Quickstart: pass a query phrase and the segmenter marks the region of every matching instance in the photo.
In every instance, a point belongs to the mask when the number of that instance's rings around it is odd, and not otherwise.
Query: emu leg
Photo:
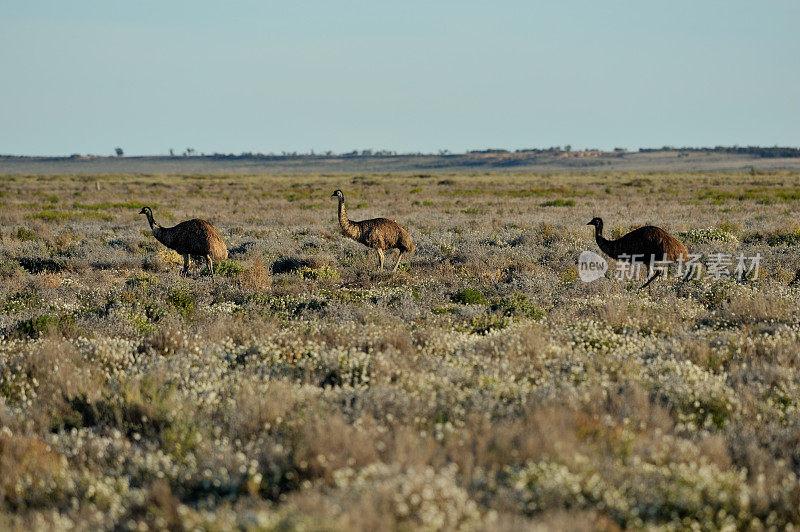
[[[402,255],[403,255],[403,251],[399,250],[397,260],[395,265],[392,271],[395,272],[397,269],[399,265]]]
[[[383,271],[385,255],[384,256],[384,251],[378,247],[377,251],[379,259],[378,271]]]
[[[661,274],[661,270],[656,271],[656,272],[639,290],[641,290],[647,287],[654,280]]]
[[[207,267],[210,274],[211,274],[212,278],[214,278],[213,263],[213,262],[210,255],[207,255],[205,258],[207,263]]]
[[[188,276],[189,265],[190,261],[190,257],[188,254],[184,254],[186,255],[183,255],[184,261],[184,266],[182,270],[181,271],[181,275],[186,276]]]

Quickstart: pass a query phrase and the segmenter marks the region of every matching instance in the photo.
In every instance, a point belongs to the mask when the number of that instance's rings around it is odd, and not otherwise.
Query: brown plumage
[[[163,227],[154,221],[152,210],[148,207],[144,207],[139,214],[145,214],[149,224],[156,239],[167,247],[176,251],[184,257],[184,266],[180,274],[187,275],[191,258],[197,261],[205,260],[209,271],[213,278],[213,262],[227,259],[228,251],[217,229],[207,221],[199,219],[194,219],[182,222],[170,228]]]
[[[338,218],[344,235],[365,245],[376,250],[379,258],[378,269],[382,271],[385,257],[384,250],[396,248],[399,252],[396,263],[392,271],[396,270],[404,253],[413,254],[415,247],[412,237],[397,222],[384,218],[378,218],[360,221],[351,221],[347,216],[343,194],[341,190],[335,190],[331,197],[338,197]]]
[[[689,262],[690,257],[687,248],[679,241],[662,229],[654,226],[645,226],[632,231],[615,240],[607,240],[602,236],[603,222],[601,218],[595,217],[586,225],[594,225],[596,242],[602,251],[607,255],[616,260],[623,260],[630,262],[636,261],[644,263],[649,277],[651,261]],[[659,269],[640,289],[647,287],[653,280],[661,274],[663,270]]]

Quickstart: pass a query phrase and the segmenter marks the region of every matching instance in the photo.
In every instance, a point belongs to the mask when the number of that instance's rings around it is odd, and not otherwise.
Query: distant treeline
[[[709,153],[737,154],[744,155],[750,155],[765,158],[781,158],[800,157],[800,148],[788,147],[780,147],[776,146],[772,147],[750,146],[743,147],[737,146],[728,147],[724,146],[717,146],[713,148],[703,148],[689,147],[677,148],[669,146],[665,146],[661,148],[640,148],[639,153],[664,152],[671,152],[675,151],[682,152]]]
[[[316,153],[312,151],[308,153],[286,152],[279,154],[268,154],[245,152],[238,155],[214,153],[209,156],[216,158],[253,158],[270,159],[293,158],[326,158],[330,157],[345,158],[373,157],[377,158],[386,157],[459,157],[471,155],[512,154],[523,154],[535,156],[548,155],[558,155],[575,151],[605,153],[618,155],[628,153],[625,148],[616,148],[606,151],[595,148],[587,148],[580,150],[573,150],[571,145],[542,148],[526,148],[513,150],[501,149],[493,149],[471,150],[464,153],[453,153],[448,150],[440,150],[436,153],[410,152],[404,153],[388,150],[354,150],[349,152],[337,153],[330,151]],[[668,152],[675,152],[714,153],[748,155],[766,158],[791,157],[800,157],[800,148],[789,147],[733,146],[699,147],[683,147],[679,148],[668,146],[658,148],[639,148],[639,153]]]
[[[331,151],[302,153],[298,152],[281,152],[281,154],[245,152],[238,154],[215,153],[201,155],[217,159],[232,159],[247,158],[269,160],[295,159],[348,158],[387,158],[432,157],[458,158],[473,155],[493,155],[515,154],[534,157],[541,156],[554,156],[576,152],[594,152],[619,156],[629,152],[624,148],[615,148],[609,152],[595,148],[588,148],[581,150],[574,150],[568,145],[563,147],[559,146],[544,148],[529,148],[513,150],[496,149],[471,150],[464,153],[453,153],[448,150],[441,150],[436,153],[410,152],[404,153],[388,150],[356,150],[340,153],[335,153]],[[661,148],[639,148],[639,153],[648,153],[659,152],[739,154],[767,158],[790,157],[800,157],[800,148],[786,147],[734,146],[730,147],[718,146],[713,148],[705,147],[691,147],[677,148],[665,146]],[[187,155],[175,155],[181,157]]]
[[[245,152],[238,155],[215,153],[208,155],[215,158],[236,158],[240,157],[251,158],[284,158],[288,157],[295,158],[326,158],[330,157],[345,158],[374,157],[378,158],[385,157],[456,157],[473,154],[509,154],[513,153],[542,155],[551,154],[558,154],[571,151],[571,146],[563,147],[557,146],[546,148],[530,148],[513,150],[499,149],[493,149],[471,150],[464,153],[454,153],[448,150],[440,150],[436,153],[414,152],[405,152],[401,153],[391,150],[353,150],[348,152],[336,153],[332,151],[303,153],[299,152],[282,152],[278,154],[271,153],[265,154],[261,153]],[[614,151],[625,151],[618,148]]]
[[[376,150],[368,149],[337,153],[331,151],[317,152],[311,151],[307,153],[295,152],[268,153],[244,152],[239,154],[229,153],[198,153],[193,148],[188,148],[183,152],[178,154],[171,150],[169,155],[142,156],[142,158],[169,158],[204,157],[214,159],[253,159],[268,160],[346,158],[409,158],[413,157],[444,158],[450,159],[484,155],[501,155],[516,154],[517,158],[532,158],[544,156],[557,156],[565,154],[578,155],[589,152],[595,155],[604,156],[608,155],[621,157],[630,152],[623,148],[617,148],[607,151],[594,148],[586,148],[582,150],[573,150],[571,145],[543,148],[527,148],[514,150],[494,149],[471,150],[464,153],[453,153],[448,150],[440,150],[436,153],[410,152],[400,153],[390,150]],[[732,146],[700,147],[679,147],[666,146],[659,148],[639,148],[638,153],[676,152],[680,154],[697,153],[712,153],[746,155],[765,158],[793,158],[800,157],[800,148],[790,147]],[[20,158],[25,159],[73,160],[101,158],[106,156],[73,154],[69,156],[21,156],[0,154],[0,159]],[[116,148],[116,157],[122,157],[123,149]]]

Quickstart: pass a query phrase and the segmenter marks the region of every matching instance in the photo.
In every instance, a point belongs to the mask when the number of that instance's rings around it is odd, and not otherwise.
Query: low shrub
[[[169,294],[166,299],[168,303],[181,313],[184,317],[188,317],[195,309],[197,304],[196,296],[185,286],[180,286],[173,289]]]
[[[65,336],[72,336],[77,329],[76,322],[74,314],[63,314],[61,315],[48,313],[39,315],[20,322],[17,327],[18,332],[33,338],[53,332],[57,332]]]
[[[0,260],[0,278],[5,279],[9,279],[17,276],[25,272],[24,268],[20,265],[18,261],[11,259]]]
[[[484,305],[488,303],[486,298],[479,290],[471,288],[465,288],[454,294],[451,298],[453,302],[466,305],[475,304],[479,304]]]
[[[575,202],[572,198],[567,200],[560,198],[558,198],[553,200],[549,200],[539,204],[544,207],[550,207],[557,206],[555,207],[571,206],[575,206]]]
[[[305,266],[298,270],[298,274],[302,279],[315,280],[331,279],[334,280],[339,278],[339,273],[333,268],[327,265],[325,265],[318,268],[312,268]]]
[[[34,231],[25,227],[18,227],[15,233],[16,238],[21,241],[34,241],[39,238],[38,234]]]
[[[240,262],[236,260],[232,260],[228,260],[220,261],[214,265],[214,272],[224,277],[236,277],[245,271],[245,266]]]
[[[503,298],[493,303],[492,310],[497,311],[506,316],[519,316],[537,320],[543,318],[545,314],[544,311],[528,300],[527,295],[518,293],[505,298]]]

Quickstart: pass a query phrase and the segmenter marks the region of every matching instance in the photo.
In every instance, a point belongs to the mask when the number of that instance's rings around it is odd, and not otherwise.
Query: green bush
[[[0,260],[0,278],[5,279],[13,278],[14,277],[25,272],[21,265],[15,260],[7,259],[9,260]]]
[[[140,315],[136,314],[130,314],[130,320],[134,325],[137,333],[142,336],[151,334],[156,332],[156,328],[154,324],[147,320],[145,316]]]
[[[51,314],[43,314],[20,322],[17,327],[18,331],[32,338],[55,331],[65,334],[74,333],[77,328],[74,314],[57,315]]]
[[[767,241],[768,245],[773,247],[785,245],[790,246],[800,244],[800,232],[796,231],[788,233],[778,232],[768,234]]]
[[[130,319],[136,328],[137,332],[141,335],[148,335],[157,331],[157,324],[167,313],[165,308],[157,304],[146,304],[143,309],[130,313]]]
[[[492,330],[497,330],[505,328],[513,322],[509,317],[495,314],[484,314],[486,315],[476,316],[471,319],[467,326],[467,331],[476,334],[484,334]]]
[[[534,303],[530,302],[525,294],[512,294],[514,295],[499,300],[492,304],[492,310],[501,312],[504,316],[520,316],[530,318],[536,320],[543,318],[545,314],[543,310],[537,307]]]
[[[214,272],[224,277],[236,277],[245,271],[245,266],[240,262],[236,260],[224,260],[214,265]]]
[[[21,311],[32,307],[38,304],[39,300],[35,291],[31,289],[27,289],[27,290],[9,295],[5,298],[0,306],[0,310],[7,313],[17,313]]]
[[[140,241],[137,245],[139,250],[142,254],[153,253],[159,250],[159,243],[153,239],[151,240],[146,240]],[[146,236],[150,236],[149,232]]]
[[[185,316],[190,315],[194,310],[197,303],[195,295],[191,293],[187,287],[179,287],[174,289],[173,289],[167,297],[168,303]]]
[[[157,284],[157,278],[153,276],[148,275],[144,273],[140,273],[142,274],[137,274],[129,278],[125,281],[125,286],[132,289],[140,287],[146,287],[151,286]]]
[[[572,199],[564,200],[565,199],[557,198],[559,199],[549,200],[539,204],[544,207],[557,206],[574,206],[576,202]]]
[[[756,244],[765,243],[771,247],[782,246],[791,246],[800,244],[800,230],[796,230],[790,232],[779,230],[778,231],[766,233],[764,232],[755,232],[747,234],[743,239],[743,242],[749,244]]]
[[[307,266],[302,267],[297,271],[301,278],[312,280],[332,279],[334,280],[339,278],[339,273],[333,268],[327,265],[317,268],[311,268]]]
[[[451,298],[453,302],[463,304],[487,304],[488,302],[484,295],[476,289],[470,288],[465,288],[452,296]]]
[[[38,236],[36,232],[32,230],[25,227],[18,227],[16,233],[16,238],[21,241],[34,241],[38,239]]]

